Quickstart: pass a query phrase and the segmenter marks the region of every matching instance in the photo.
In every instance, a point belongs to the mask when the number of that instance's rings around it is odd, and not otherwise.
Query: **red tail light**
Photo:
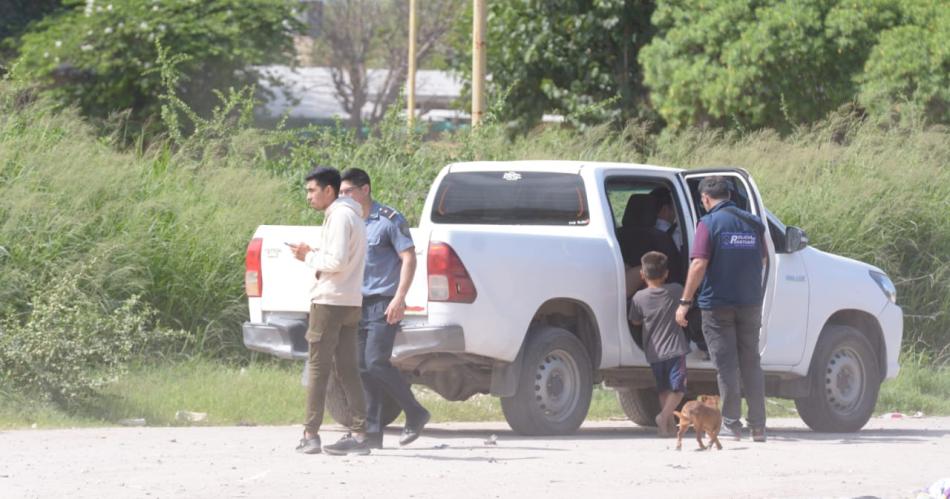
[[[428,248],[427,263],[429,301],[446,302],[471,303],[475,300],[477,293],[473,283],[464,265],[456,253],[448,244],[441,242],[431,242]]]
[[[253,238],[247,247],[246,258],[245,289],[248,297],[262,297],[262,286],[263,282],[261,270],[261,262],[262,238]]]

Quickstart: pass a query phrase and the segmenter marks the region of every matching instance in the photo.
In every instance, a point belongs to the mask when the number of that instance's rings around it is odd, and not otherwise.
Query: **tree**
[[[78,104],[87,116],[103,117],[120,110],[131,109],[134,119],[147,120],[158,116],[160,107],[161,77],[153,68],[157,57],[157,41],[174,53],[185,56],[176,68],[182,72],[178,92],[196,111],[205,112],[217,101],[213,93],[217,89],[255,84],[259,77],[252,65],[291,60],[293,34],[300,26],[295,17],[293,0],[112,0],[108,2],[92,0],[67,0],[65,10],[42,20],[22,36],[17,71],[37,83],[42,90],[66,104]]]
[[[523,131],[539,122],[545,113],[560,113],[579,123],[612,120],[624,121],[636,117],[652,117],[642,80],[642,72],[637,60],[638,51],[652,38],[653,29],[649,21],[655,2],[644,0],[520,0],[488,2],[487,53],[488,72],[492,77],[487,91],[495,95],[504,95],[503,118],[513,122]],[[469,77],[471,72],[471,17],[457,28],[456,45],[463,56],[454,61],[456,69]]]
[[[0,3],[0,41],[19,34],[32,22],[40,19],[50,13],[62,8],[62,0],[7,0]]]
[[[318,61],[325,61],[330,67],[335,91],[344,109],[349,115],[349,125],[359,131],[363,128],[365,106],[371,103],[371,108],[365,117],[372,125],[380,121],[388,108],[398,97],[408,76],[408,36],[409,2],[405,0],[328,0],[318,7],[322,9],[318,39]],[[420,65],[435,51],[461,11],[456,0],[420,0],[418,4],[420,12],[418,18],[417,60]],[[388,71],[374,75],[383,79],[378,84],[378,92],[372,93],[369,68],[372,64]]]
[[[908,14],[915,9],[937,14],[941,0],[876,0],[861,2],[838,0],[801,0],[793,3],[780,0],[660,0],[653,18],[658,34],[640,55],[653,103],[666,121],[673,126],[702,125],[787,128],[820,119],[830,111],[856,99],[865,80],[867,103],[876,104],[870,88],[884,88],[870,83],[863,74],[870,56],[881,41],[893,37],[889,31],[918,24],[922,19]],[[915,71],[927,74],[934,69],[918,67]],[[893,92],[881,90],[877,96]]]
[[[928,122],[950,124],[950,9],[945,2],[941,8],[936,8],[942,2],[914,2],[922,5],[904,9],[910,22],[881,33],[879,41],[872,51],[858,80],[860,84],[859,102],[873,115],[893,116],[901,114],[903,110],[909,107],[919,111]]]
[[[55,11],[62,8],[62,0],[8,0],[0,2],[0,74],[4,73],[5,61],[12,59],[15,55],[13,39],[25,30],[30,24]]]

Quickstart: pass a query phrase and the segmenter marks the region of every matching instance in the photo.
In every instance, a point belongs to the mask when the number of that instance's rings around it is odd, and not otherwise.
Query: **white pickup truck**
[[[427,196],[417,229],[412,229],[419,265],[408,298],[409,313],[397,338],[392,361],[412,383],[426,385],[448,400],[461,401],[481,392],[500,397],[504,415],[515,432],[534,435],[569,434],[586,418],[595,382],[614,388],[625,413],[636,423],[650,426],[659,410],[650,369],[628,326],[624,257],[632,234],[652,226],[656,215],[644,201],[652,190],[663,186],[672,194],[678,223],[682,229],[681,254],[688,254],[696,224],[703,213],[696,188],[704,176],[721,175],[730,179],[736,204],[768,221],[766,287],[760,343],[768,396],[794,399],[799,414],[811,428],[821,431],[857,431],[867,422],[875,406],[881,382],[897,375],[903,320],[893,284],[879,268],[809,247],[803,230],[783,225],[764,205],[754,181],[745,170],[734,168],[687,170],[632,164],[565,161],[462,162],[443,167]],[[306,358],[307,292],[314,276],[285,249],[284,241],[318,241],[319,227],[259,226],[248,247],[245,276],[251,318],[242,328],[247,348],[289,359]],[[716,393],[714,366],[697,350],[686,359],[691,393]],[[349,418],[339,399],[330,395],[329,411],[340,422]],[[683,258],[675,261],[682,276],[689,262]],[[392,404],[387,419],[397,417],[399,408]]]

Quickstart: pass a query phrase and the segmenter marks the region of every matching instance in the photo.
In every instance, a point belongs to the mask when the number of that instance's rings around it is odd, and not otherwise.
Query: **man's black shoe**
[[[382,432],[378,433],[366,433],[366,441],[371,449],[383,449],[383,436]]]
[[[308,454],[317,454],[321,453],[321,441],[318,435],[311,438],[307,438],[305,433],[295,450],[299,453]]]
[[[358,442],[351,434],[347,433],[338,442],[323,447],[323,451],[328,454],[337,456],[350,454],[363,455],[368,455],[371,451],[368,441]]]
[[[399,441],[400,446],[404,446],[413,442],[421,436],[422,431],[431,418],[431,415],[427,410],[423,417],[418,422],[411,424],[407,421]]]

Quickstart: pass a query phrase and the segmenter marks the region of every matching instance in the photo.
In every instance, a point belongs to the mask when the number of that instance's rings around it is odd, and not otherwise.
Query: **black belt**
[[[372,295],[368,295],[363,297],[364,302],[368,301],[372,301],[393,300],[394,296],[383,295],[379,294]]]

